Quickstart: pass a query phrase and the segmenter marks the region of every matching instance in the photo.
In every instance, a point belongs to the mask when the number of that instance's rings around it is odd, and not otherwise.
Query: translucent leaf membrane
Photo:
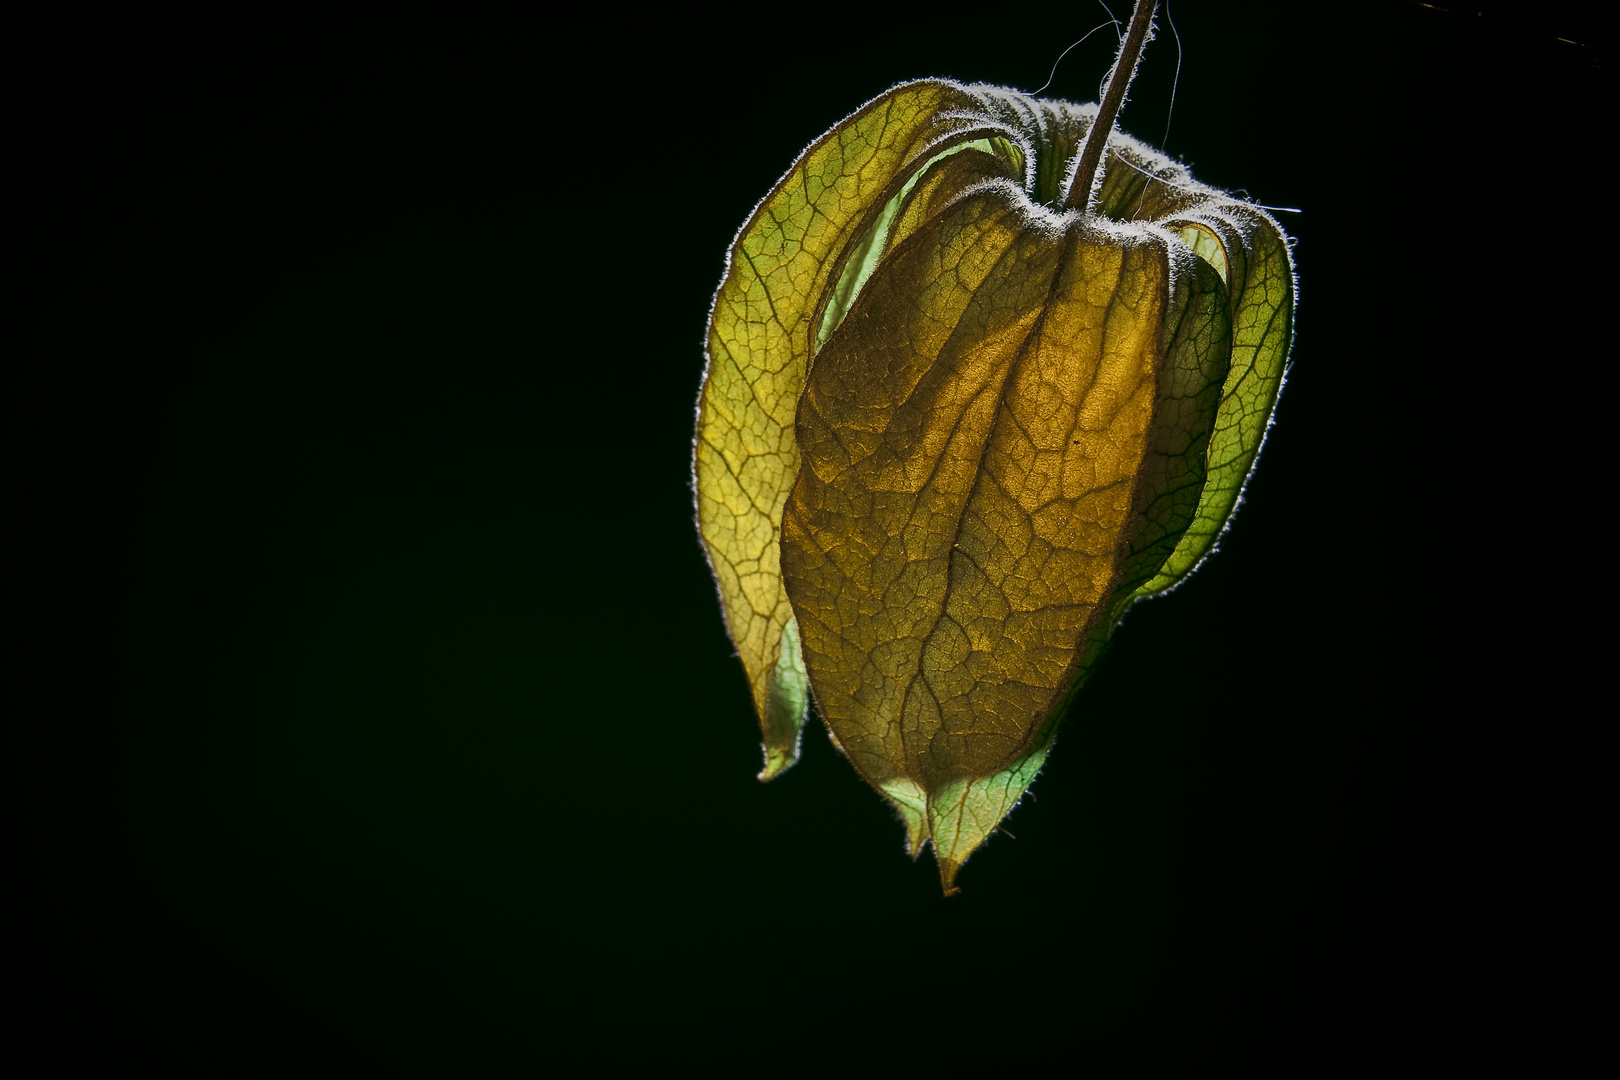
[[[913,857],[931,840],[947,893],[964,861],[995,831],[1042,766],[1061,718],[1078,710],[1076,692],[1128,605],[1180,582],[1214,546],[1256,457],[1281,383],[1291,329],[1293,279],[1286,238],[1265,213],[1195,183],[1179,165],[1117,133],[1106,156],[1096,216],[1061,210],[1062,192],[1096,107],[1034,100],[1010,91],[928,80],[895,88],[817,140],[757,210],[737,239],[714,309],[695,457],[699,523],[764,731],[767,779],[794,762],[807,686],[835,744],[902,817]]]
[[[729,630],[750,685],[765,747],[765,778],[777,775],[795,760],[804,711],[790,725],[771,720],[772,680],[781,659],[783,634],[794,613],[782,587],[779,563],[781,510],[799,468],[793,423],[810,356],[812,316],[842,265],[837,258],[861,230],[868,213],[886,202],[891,181],[933,154],[932,145],[962,127],[951,114],[974,106],[973,94],[947,82],[924,82],[901,87],[862,108],[812,145],[757,207],[729,250],[726,272],[713,304],[694,448],[694,479],[698,524],[716,582]]]

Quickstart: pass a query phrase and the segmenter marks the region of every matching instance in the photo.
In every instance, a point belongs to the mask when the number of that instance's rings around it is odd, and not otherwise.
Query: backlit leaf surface
[[[932,840],[947,892],[962,862],[992,833],[1035,776],[1093,660],[1131,601],[1175,586],[1213,549],[1259,451],[1281,383],[1291,334],[1293,276],[1286,236],[1263,211],[1196,184],[1179,165],[1117,133],[1110,141],[1095,214],[1062,207],[1075,156],[1097,108],[1037,100],[996,88],[930,80],[899,86],[843,122],[809,148],[740,232],[714,306],[694,456],[699,524],[763,729],[767,780],[794,762],[808,687],[836,745],[903,818],[913,855]]]

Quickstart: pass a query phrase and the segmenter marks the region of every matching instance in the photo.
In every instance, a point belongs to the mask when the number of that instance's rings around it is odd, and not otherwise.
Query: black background
[[[16,892],[32,903],[12,942],[26,1002],[12,1045],[39,1065],[161,1063],[177,1074],[527,1073],[568,1058],[788,1068],[877,1058],[944,1075],[1047,1061],[1126,1072],[1222,1063],[1260,1069],[1556,1057],[1592,1015],[1562,989],[1580,955],[1581,844],[1563,831],[1596,797],[1551,775],[1564,744],[1530,612],[1581,567],[1583,520],[1550,529],[1570,442],[1559,435],[1587,396],[1583,332],[1607,287],[1579,275],[1586,146],[1609,129],[1608,33],[1576,6],[1181,4],[1174,10],[1184,52],[1166,148],[1205,181],[1287,208],[1301,283],[1293,368],[1270,441],[1223,551],[1177,594],[1131,614],[1028,799],[942,901],[931,860],[906,861],[899,826],[814,728],[796,770],[761,786],[751,710],[690,521],[689,445],[707,309],[733,232],[807,142],[895,81],[934,74],[1032,89],[1095,16],[1082,6],[1039,24],[978,25],[915,8],[862,10],[858,33],[801,6],[704,16],[604,14],[583,26],[303,16],[253,8],[68,14],[12,42],[13,257],[24,361],[12,406],[25,606],[20,668]],[[1166,127],[1176,46],[1161,27],[1122,123],[1152,142]],[[1049,94],[1090,101],[1113,48],[1106,31],[1068,55]]]

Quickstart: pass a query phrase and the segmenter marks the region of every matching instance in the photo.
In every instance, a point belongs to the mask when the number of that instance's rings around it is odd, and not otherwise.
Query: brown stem
[[[1089,131],[1064,204],[1070,208],[1083,208],[1089,214],[1093,210],[1095,178],[1118,114],[1134,74],[1151,25],[1157,0],[1137,0],[1131,23],[1109,75],[1097,116]]]

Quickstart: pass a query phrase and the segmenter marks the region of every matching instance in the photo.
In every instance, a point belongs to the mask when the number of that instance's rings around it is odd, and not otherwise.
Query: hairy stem
[[[1092,213],[1095,199],[1094,185],[1100,164],[1130,83],[1133,78],[1152,23],[1156,0],[1137,0],[1132,21],[1111,69],[1096,119],[1089,131],[1064,204],[1071,209],[1082,208],[1088,213]]]

